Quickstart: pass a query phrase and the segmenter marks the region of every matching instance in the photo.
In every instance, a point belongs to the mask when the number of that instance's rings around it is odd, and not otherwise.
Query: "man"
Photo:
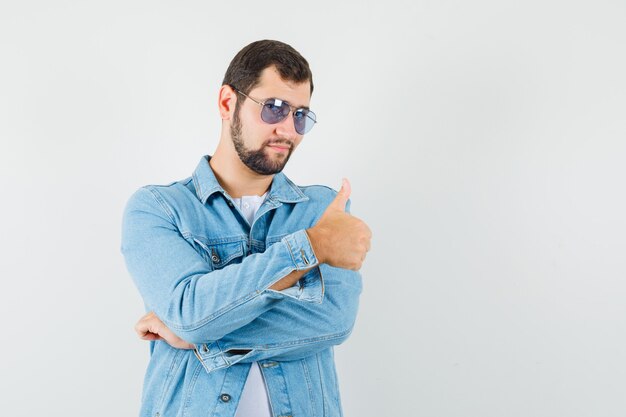
[[[340,416],[341,408],[332,347],[347,339],[355,321],[361,285],[359,269],[370,246],[371,232],[365,223],[348,213],[350,185],[345,179],[338,193],[325,186],[296,186],[281,172],[293,152],[317,120],[309,105],[314,85],[307,61],[288,44],[267,40],[252,43],[240,51],[230,64],[219,92],[218,106],[222,120],[221,138],[213,155],[203,157],[191,177],[165,186],[145,186],[132,195],[124,213],[122,249],[128,268],[144,300],[148,314],[137,323],[136,331],[151,344],[151,356],[144,382],[141,415],[155,417],[183,416]]]

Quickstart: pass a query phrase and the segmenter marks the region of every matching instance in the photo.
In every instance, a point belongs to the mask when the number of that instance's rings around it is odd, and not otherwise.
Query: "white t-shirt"
[[[265,383],[261,371],[257,362],[253,362],[251,367],[236,411],[235,417],[271,417],[271,409]],[[255,215],[258,209],[262,204],[267,194],[267,192],[261,196],[243,196],[240,198],[233,198],[234,202],[247,219],[251,226]]]

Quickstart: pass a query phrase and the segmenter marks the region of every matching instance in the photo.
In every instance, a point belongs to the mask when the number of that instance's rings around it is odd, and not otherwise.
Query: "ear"
[[[218,100],[218,106],[219,110],[222,120],[230,120],[234,112],[237,99],[237,94],[230,86],[226,85],[222,85],[219,91]]]

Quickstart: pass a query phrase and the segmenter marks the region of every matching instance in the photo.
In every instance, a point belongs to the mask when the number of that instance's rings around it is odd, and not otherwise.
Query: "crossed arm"
[[[135,330],[140,339],[150,341],[160,340],[164,341],[174,348],[183,349],[194,349],[195,345],[185,341],[168,328],[158,317],[152,310],[142,317],[135,325]],[[295,285],[308,269],[300,271],[293,271],[269,288],[273,290],[280,291]]]
[[[172,331],[152,312],[144,316],[134,328],[143,340],[163,340],[174,347],[184,349],[197,349],[200,354],[207,345],[218,347],[221,354],[225,356],[230,363],[240,362],[249,362],[266,359],[283,360],[293,360],[302,358],[318,352],[330,346],[339,344],[346,340],[351,333],[356,315],[361,287],[360,276],[352,271],[338,271],[334,268],[323,264],[320,268],[324,276],[325,294],[323,303],[308,303],[289,298],[284,300],[273,308],[265,312],[250,323],[225,335],[217,341],[207,341],[196,345],[186,342]]]
[[[132,197],[125,212],[122,249],[128,267],[148,309],[162,322],[160,329],[169,329],[188,349],[192,345],[217,347],[219,352],[230,362],[268,358],[293,359],[310,355],[331,345],[341,343],[350,333],[355,320],[361,286],[361,278],[358,272],[320,263],[304,230],[293,232],[268,248],[265,252],[247,256],[242,262],[214,271],[180,233],[169,213],[161,208],[152,190],[142,189]],[[159,333],[148,330],[146,338],[156,340]]]

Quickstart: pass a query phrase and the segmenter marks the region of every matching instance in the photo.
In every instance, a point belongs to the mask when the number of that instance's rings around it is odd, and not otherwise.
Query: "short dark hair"
[[[231,86],[247,94],[258,84],[263,70],[274,65],[283,80],[299,83],[309,81],[311,95],[313,91],[313,83],[312,74],[308,63],[304,57],[291,46],[282,42],[274,40],[260,40],[246,46],[238,52],[229,65],[222,84]]]

